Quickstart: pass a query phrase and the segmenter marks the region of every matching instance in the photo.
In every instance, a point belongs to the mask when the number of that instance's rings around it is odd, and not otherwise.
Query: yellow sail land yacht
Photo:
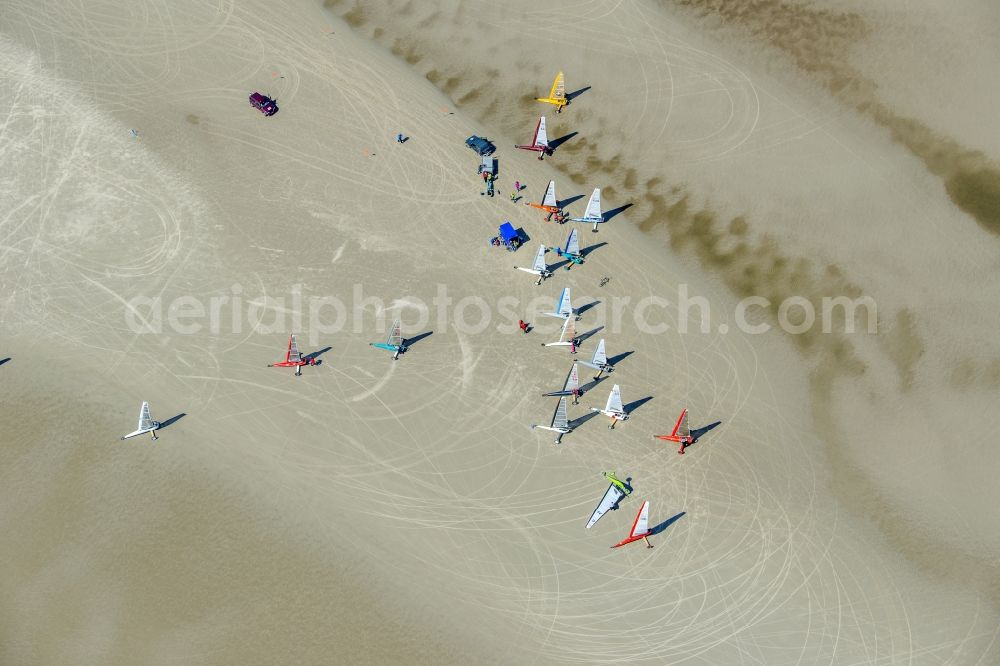
[[[540,98],[536,98],[536,101],[551,104],[556,107],[557,113],[561,112],[562,108],[566,106],[569,102],[565,94],[565,81],[563,72],[559,71],[554,80],[548,97]]]

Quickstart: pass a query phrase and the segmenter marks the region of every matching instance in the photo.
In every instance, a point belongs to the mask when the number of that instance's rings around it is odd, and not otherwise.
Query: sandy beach
[[[0,8],[0,198],[0,430],[6,454],[0,464],[0,663],[274,664],[279,663],[991,664],[1000,659],[1000,523],[995,446],[1000,375],[999,315],[1000,129],[990,119],[1000,96],[991,78],[1000,59],[997,10],[983,1],[955,13],[923,0],[887,9],[851,1],[546,3],[293,1],[280,6],[255,0],[31,3],[15,0]],[[572,355],[540,344],[558,338],[560,321],[546,316],[564,286],[572,288],[583,361],[603,337],[616,365],[570,407],[576,426],[559,444],[530,424],[547,423]],[[611,217],[596,234],[577,224],[587,261],[538,285],[512,265],[528,266],[538,245],[558,246],[570,231],[531,208],[550,179],[574,216],[597,186]],[[876,305],[850,333],[841,317],[796,335],[780,329],[780,303],[791,296],[818,307],[824,297],[869,298]],[[498,146],[498,195],[483,196],[477,156],[462,144],[474,133]],[[634,492],[589,531],[585,522],[606,487],[605,469],[631,480]],[[659,439],[686,406],[697,428],[718,422],[681,456]],[[543,162],[520,150],[543,112],[558,146]],[[412,344],[398,361],[372,346],[397,316]],[[650,501],[651,543],[618,548],[643,500]],[[144,400],[164,426],[158,437],[123,440]],[[574,98],[561,114],[537,102],[560,69]],[[527,246],[511,254],[488,244],[504,219],[524,230]],[[631,415],[610,431],[599,408],[615,383]],[[291,332],[318,365],[275,369]],[[280,111],[267,118],[246,103],[254,90],[274,97]],[[711,322],[685,322],[684,298],[704,299]],[[764,297],[748,319],[772,330],[749,334],[740,323],[740,303]],[[509,201],[514,179],[527,185],[518,203]]]

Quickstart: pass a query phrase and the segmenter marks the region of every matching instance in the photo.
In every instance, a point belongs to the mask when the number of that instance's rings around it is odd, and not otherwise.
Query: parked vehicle
[[[483,156],[479,169],[479,174],[488,173],[492,176],[497,176],[498,171],[496,158],[487,156]]]
[[[466,139],[466,145],[471,149],[481,156],[486,156],[491,155],[495,152],[496,148],[490,141],[485,138],[474,135]]]
[[[277,112],[278,108],[276,102],[272,99],[258,92],[253,92],[249,97],[250,105],[259,110],[266,116],[270,116]]]

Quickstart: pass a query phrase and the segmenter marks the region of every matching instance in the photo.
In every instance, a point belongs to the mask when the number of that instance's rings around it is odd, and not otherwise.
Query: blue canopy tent
[[[515,251],[520,245],[520,238],[518,233],[510,222],[504,222],[498,229],[500,242],[510,251]]]

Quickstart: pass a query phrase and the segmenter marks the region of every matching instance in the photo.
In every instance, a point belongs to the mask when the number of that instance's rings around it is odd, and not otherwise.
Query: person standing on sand
[[[521,188],[521,185],[519,181],[515,181],[514,187],[516,192],[519,192]]]
[[[528,324],[522,320],[519,320],[519,327],[522,332],[522,333],[527,334],[528,330]]]

